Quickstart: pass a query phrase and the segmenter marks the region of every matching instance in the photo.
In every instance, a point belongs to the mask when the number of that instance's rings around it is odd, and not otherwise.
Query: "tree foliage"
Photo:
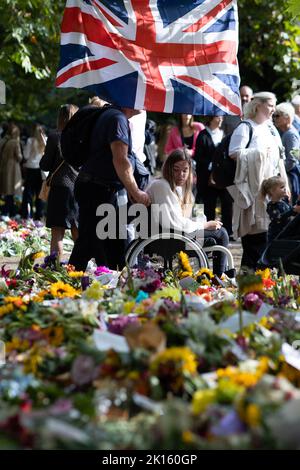
[[[7,104],[1,107],[1,119],[7,118],[39,120],[54,124],[57,106],[62,102],[71,101],[82,103],[87,99],[85,93],[77,90],[55,89],[54,82],[59,56],[59,47],[60,27],[65,0],[0,0],[0,79],[6,83],[7,91]],[[239,58],[242,82],[250,85],[256,90],[272,90],[282,99],[288,98],[292,91],[293,80],[300,78],[300,26],[293,19],[300,9],[300,0],[242,0],[238,0],[240,23],[240,41]]]
[[[287,10],[287,2],[283,0],[239,0],[240,35],[239,62],[242,82],[249,84],[256,90],[269,90],[275,92],[280,100],[289,98],[292,92],[293,85],[297,87],[296,80],[300,78],[300,25],[293,20],[293,14]]]

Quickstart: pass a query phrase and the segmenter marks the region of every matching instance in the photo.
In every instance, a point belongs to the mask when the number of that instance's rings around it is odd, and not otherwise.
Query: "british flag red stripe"
[[[57,77],[57,86],[64,87],[86,88],[92,90],[100,96],[121,106],[165,112],[183,112],[207,115],[230,114],[240,114],[239,83],[239,74],[236,56],[237,52],[237,13],[236,0],[180,0],[180,9],[174,0],[115,0],[114,2],[94,0],[68,0],[62,24],[61,43],[61,61]]]

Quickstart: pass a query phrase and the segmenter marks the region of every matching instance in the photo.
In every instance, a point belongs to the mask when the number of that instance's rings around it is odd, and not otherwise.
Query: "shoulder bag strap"
[[[54,176],[57,172],[62,166],[65,163],[64,160],[63,160],[54,171],[46,180],[47,181],[47,185],[50,186],[51,184],[51,182]]]

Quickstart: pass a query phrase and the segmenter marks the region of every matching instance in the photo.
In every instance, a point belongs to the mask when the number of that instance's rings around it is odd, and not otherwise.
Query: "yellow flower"
[[[190,431],[187,430],[182,432],[182,440],[185,444],[189,444],[193,443],[195,439],[194,438],[194,434]]]
[[[41,252],[34,253],[32,257],[33,260],[39,259],[40,258],[45,257],[45,253],[43,251],[39,251]]]
[[[193,271],[189,261],[189,258],[187,254],[182,251],[180,251],[180,253],[178,255],[178,259],[182,269],[181,268],[181,272],[185,272],[192,273],[188,275],[192,275]]]
[[[264,290],[264,287],[262,281],[261,283],[257,282],[258,283],[246,285],[241,289],[242,293],[242,294],[246,294],[250,292],[260,292]]]
[[[23,340],[18,337],[14,336],[11,341],[6,343],[5,346],[7,354],[8,353],[14,350],[20,351],[24,351],[28,349],[29,347],[29,343],[27,340]]]
[[[55,326],[57,327],[52,327],[44,328],[42,331],[43,335],[47,338],[50,344],[56,347],[60,346],[63,342],[64,338],[64,332],[62,327],[61,327]]]
[[[98,281],[93,281],[91,285],[88,287],[84,293],[84,297],[88,299],[95,300],[100,300],[103,296],[104,290],[108,288],[104,286]]]
[[[80,293],[70,285],[59,281],[55,283],[53,283],[50,287],[50,292],[53,297],[63,298],[66,297],[72,297],[72,298],[78,295]]]
[[[17,307],[21,307],[24,301],[23,300],[20,296],[7,296],[3,299],[5,303],[11,303],[15,305]]]
[[[247,424],[251,427],[255,427],[258,426],[261,420],[261,411],[259,407],[255,404],[249,404],[246,409],[244,419]]]
[[[189,277],[193,275],[193,272],[191,271],[180,271],[179,274],[179,278],[182,279],[186,277]]]
[[[128,314],[132,313],[135,306],[135,301],[128,301],[124,303],[123,308],[123,312],[127,314]]]
[[[177,288],[170,287],[166,287],[162,289],[160,289],[153,294],[152,293],[151,297],[154,301],[158,300],[162,298],[169,298],[175,302],[179,302],[181,297],[180,290]]]
[[[32,348],[29,354],[24,360],[24,372],[27,373],[31,373],[35,375],[37,375],[39,365],[43,362],[43,358],[42,356],[36,348]]]
[[[212,279],[214,276],[211,270],[207,268],[202,268],[196,273],[195,278],[197,278],[201,276],[205,275],[210,279]]]
[[[161,364],[172,362],[175,363],[177,369],[181,368],[181,373],[186,372],[191,374],[195,374],[197,370],[197,359],[194,353],[187,347],[171,347],[158,354],[154,359],[150,366],[153,372],[158,370]]]
[[[264,269],[266,270],[257,270],[255,273],[255,274],[260,275],[262,279],[269,279],[271,276],[271,272],[269,268]]]
[[[215,401],[216,397],[216,390],[214,389],[207,389],[203,390],[199,390],[194,393],[192,401],[192,409],[194,414],[197,415],[203,412],[208,406],[209,405]]]
[[[7,305],[0,306],[0,317],[3,316],[8,313],[12,312],[14,309],[14,305],[11,303]]]
[[[68,273],[69,277],[73,278],[77,278],[82,277],[86,274],[82,271],[69,271]]]
[[[201,281],[201,285],[204,286],[204,285],[207,286],[211,286],[211,284],[209,280],[207,279],[202,279]]]
[[[40,291],[34,296],[33,296],[32,300],[37,303],[39,302],[43,302],[44,300],[45,294],[46,296],[49,292],[46,290],[42,290]]]

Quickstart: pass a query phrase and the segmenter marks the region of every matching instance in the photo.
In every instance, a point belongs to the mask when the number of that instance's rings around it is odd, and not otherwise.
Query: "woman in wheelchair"
[[[172,152],[164,163],[162,170],[162,178],[153,180],[147,189],[152,204],[159,205],[160,209],[164,205],[163,216],[159,223],[164,231],[172,229],[189,235],[196,236],[197,239],[201,238],[205,240],[210,239],[215,240],[216,244],[227,247],[229,242],[227,231],[222,226],[222,222],[214,220],[202,223],[196,220],[191,220],[191,216],[194,199],[192,192],[192,164],[191,159],[184,149],[179,149]],[[213,269],[215,274],[220,277],[224,273],[226,265],[226,255],[221,252],[217,252],[213,259]]]

